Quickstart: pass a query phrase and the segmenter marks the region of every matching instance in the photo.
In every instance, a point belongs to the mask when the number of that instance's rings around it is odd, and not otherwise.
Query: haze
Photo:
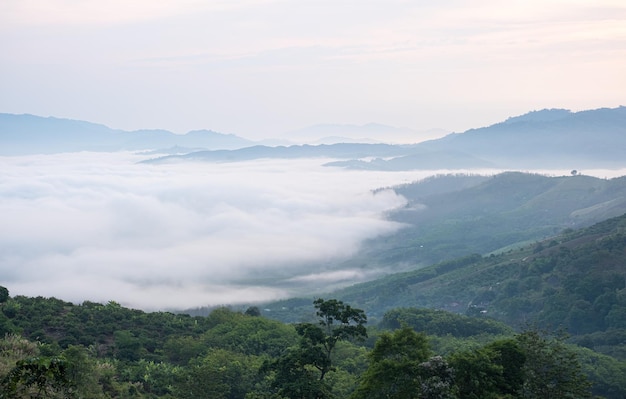
[[[279,136],[285,132],[320,123],[361,124],[372,122],[416,129],[440,128],[456,131],[489,124],[535,109],[558,107],[576,110],[618,106],[626,101],[626,3],[615,0],[585,1],[548,0],[508,1],[306,1],[239,0],[229,1],[135,1],[3,0],[0,7],[0,111],[11,113],[27,113],[92,121],[121,129],[163,128],[179,133],[205,128],[253,139]]]
[[[77,302],[115,300],[126,305],[147,309],[177,308],[268,300],[293,295],[304,287],[321,282],[322,287],[363,278],[364,271],[339,269],[333,265],[353,254],[365,239],[395,231],[400,225],[383,220],[384,212],[404,204],[404,199],[389,191],[371,194],[372,188],[405,182],[416,173],[405,172],[392,174],[348,172],[320,166],[320,160],[260,161],[231,164],[189,163],[157,166],[134,163],[143,157],[126,153],[76,153],[44,156],[0,157],[0,214],[4,215],[0,235],[0,284],[9,288],[14,295],[51,296]]]

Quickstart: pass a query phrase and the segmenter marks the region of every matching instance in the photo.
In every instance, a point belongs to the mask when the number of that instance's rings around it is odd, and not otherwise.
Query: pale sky
[[[622,0],[525,0],[521,1],[483,0],[389,0],[381,1],[317,0],[224,0],[220,1],[178,0],[1,0],[0,5],[0,112],[49,116],[86,120],[119,129],[164,128],[181,134],[193,129],[210,129],[254,139],[280,136],[285,132],[320,123],[361,124],[373,122],[416,129],[441,128],[456,131],[492,124],[511,116],[543,108],[565,108],[577,110],[626,105],[626,3]]]

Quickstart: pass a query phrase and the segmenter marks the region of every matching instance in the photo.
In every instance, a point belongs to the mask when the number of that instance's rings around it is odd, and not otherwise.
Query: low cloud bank
[[[140,156],[126,153],[77,153],[42,156],[0,157],[0,213],[3,217],[0,233],[0,284],[8,287],[12,295],[52,296],[73,302],[114,300],[128,306],[151,310],[270,300],[294,294],[302,284],[318,281],[323,284],[360,278],[363,274],[357,270],[327,270],[329,264],[338,264],[356,252],[363,241],[374,236],[395,232],[401,225],[384,220],[383,213],[405,204],[405,199],[388,190],[372,194],[371,189],[410,181],[423,177],[414,172],[359,172],[320,167],[324,160],[267,160],[231,164],[187,163],[163,165],[136,164]]]

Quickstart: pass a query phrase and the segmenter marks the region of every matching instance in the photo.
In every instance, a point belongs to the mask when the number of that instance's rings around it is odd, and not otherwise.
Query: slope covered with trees
[[[536,241],[557,235],[567,228],[581,228],[626,213],[626,178],[601,179],[580,174],[554,177],[538,174],[515,172],[508,172],[490,176],[458,175],[443,175],[392,188],[407,199],[408,205],[389,214],[389,219],[402,223],[405,227],[394,234],[370,240],[364,247],[364,251],[349,261],[356,265],[361,264],[400,271],[425,266],[475,253],[486,254],[508,247]]]
[[[444,262],[409,272],[395,274],[378,280],[353,286],[333,293],[338,297],[362,307],[373,317],[381,317],[388,310],[399,307],[422,307],[446,310],[459,313],[480,315],[500,320],[518,328],[528,323],[551,329],[562,328],[572,335],[573,341],[623,360],[626,359],[626,323],[626,214],[580,230],[567,230],[562,234],[524,246],[484,256],[476,254]]]
[[[463,398],[472,397],[541,398],[589,397],[593,393],[609,398],[619,398],[626,394],[625,363],[567,343],[561,337],[542,333],[533,329],[515,333],[508,326],[481,318],[410,308],[390,311],[378,326],[366,327],[367,317],[364,311],[335,299],[317,299],[302,316],[310,321],[286,324],[261,317],[258,309],[250,308],[241,313],[220,307],[204,318],[162,312],[148,313],[125,308],[113,302],[104,305],[91,303],[75,305],[52,298],[9,297],[7,289],[0,315],[6,335],[0,339],[0,398],[280,398],[363,398],[388,397],[409,398]]]

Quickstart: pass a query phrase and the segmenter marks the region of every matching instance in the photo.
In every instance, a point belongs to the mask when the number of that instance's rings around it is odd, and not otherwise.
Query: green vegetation
[[[75,305],[52,298],[8,297],[1,307],[0,317],[7,332],[0,341],[0,398],[237,398],[246,399],[274,398],[495,398],[590,397],[591,392],[609,398],[621,398],[626,392],[626,365],[614,358],[566,343],[563,339],[531,329],[516,333],[504,324],[482,318],[424,309],[395,309],[385,314],[381,323],[366,330],[365,312],[336,299],[314,300],[315,322],[286,324],[259,316],[254,308],[241,313],[224,308],[215,309],[208,317],[195,317],[164,312],[149,313],[125,308],[114,302],[103,305],[89,302]],[[593,383],[591,391],[587,375]]]
[[[420,307],[478,316],[487,324],[497,319],[519,330],[529,323],[551,330],[562,329],[571,335],[571,342],[626,361],[626,275],[623,268],[626,263],[626,214],[577,231],[568,230],[562,234],[518,248],[486,256],[472,255],[409,272],[392,275],[375,281],[357,285],[335,292],[335,296],[362,308],[373,318],[382,318],[387,311],[387,319],[391,315],[400,320],[438,334],[437,326],[423,313],[418,316],[390,310],[398,308]],[[478,328],[489,332],[490,324]],[[383,317],[382,323],[390,322]]]
[[[351,261],[358,265],[363,264],[395,269],[399,271],[422,267],[474,253],[487,254],[518,243],[540,240],[557,235],[565,229],[586,227],[612,217],[626,213],[626,178],[601,179],[581,174],[553,177],[538,174],[507,172],[493,176],[453,175],[436,176],[392,189],[408,199],[407,206],[390,214],[391,219],[402,223],[407,226],[393,235],[375,239],[368,243],[364,252]]]

